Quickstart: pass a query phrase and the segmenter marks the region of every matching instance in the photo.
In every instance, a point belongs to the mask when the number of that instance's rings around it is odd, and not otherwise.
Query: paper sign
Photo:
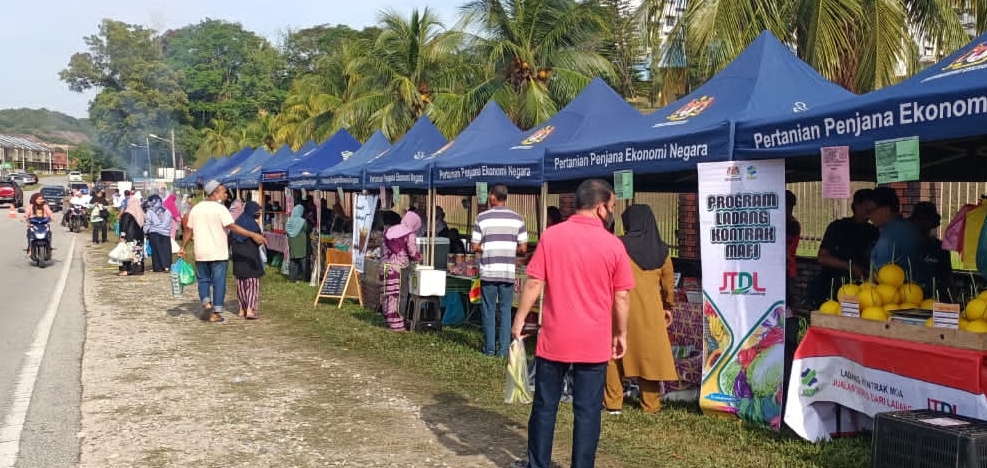
[[[486,204],[488,200],[488,187],[486,182],[476,182],[476,194],[479,204]]]
[[[934,302],[933,305],[933,326],[939,328],[946,328],[957,329],[959,326],[959,322],[960,308],[959,304],[953,304]]]
[[[387,198],[386,187],[382,186],[381,185],[380,190],[379,198],[381,205],[381,209],[386,210],[391,209],[391,199]]]
[[[840,316],[859,318],[860,316],[860,308],[859,297],[844,295],[839,297],[840,309]]]
[[[337,202],[342,205],[344,200],[344,193],[342,187],[337,187],[336,192],[337,198]]]
[[[838,146],[836,147],[827,147],[821,148],[821,157],[822,171],[821,169],[823,198],[826,199],[848,199],[851,195],[851,189],[849,165],[849,146]]]
[[[633,171],[629,170],[620,171],[614,172],[614,189],[618,200],[627,200],[632,199],[634,194],[633,183]]]
[[[918,136],[898,139],[877,141],[875,145],[876,178],[878,184],[919,180],[920,167],[919,144]]]
[[[396,186],[392,186],[392,190],[393,206],[397,207],[400,206],[400,187],[395,185]]]

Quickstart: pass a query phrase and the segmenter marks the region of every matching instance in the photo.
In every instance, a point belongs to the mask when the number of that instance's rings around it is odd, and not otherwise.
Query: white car
[[[69,182],[81,182],[83,181],[81,172],[77,171],[70,171],[68,174],[68,178]]]

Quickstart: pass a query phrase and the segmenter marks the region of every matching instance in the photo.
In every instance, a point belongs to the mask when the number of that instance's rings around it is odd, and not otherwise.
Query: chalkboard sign
[[[331,263],[327,265],[315,302],[316,306],[321,298],[339,299],[338,307],[341,307],[344,300],[348,298],[357,299],[361,305],[363,304],[359,288],[359,284],[352,264],[333,264]]]

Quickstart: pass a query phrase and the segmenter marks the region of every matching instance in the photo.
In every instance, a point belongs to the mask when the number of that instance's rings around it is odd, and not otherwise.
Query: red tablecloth
[[[278,252],[283,254],[287,253],[288,247],[288,240],[286,234],[273,232],[264,232],[267,243],[267,249],[273,251]]]
[[[852,432],[870,427],[874,415],[882,412],[918,409],[933,409],[987,420],[987,398],[984,394],[987,384],[987,352],[916,343],[811,326],[796,352],[790,376],[785,421],[800,436],[812,441],[828,439],[837,430],[837,411],[840,416],[839,432]]]

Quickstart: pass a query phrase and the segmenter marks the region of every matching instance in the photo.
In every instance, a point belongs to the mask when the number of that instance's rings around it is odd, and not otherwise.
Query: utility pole
[[[177,175],[176,155],[175,144],[175,137],[174,130],[173,127],[170,131],[170,137],[172,164],[172,183],[173,185]]]

